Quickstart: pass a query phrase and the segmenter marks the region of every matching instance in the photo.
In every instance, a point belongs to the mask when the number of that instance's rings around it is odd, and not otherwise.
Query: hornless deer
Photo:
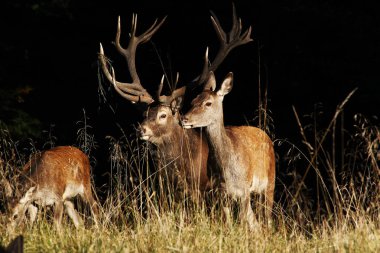
[[[137,74],[135,63],[135,54],[137,45],[141,43],[147,42],[163,23],[164,19],[156,25],[157,21],[143,34],[137,37],[135,35],[136,30],[137,16],[134,16],[132,22],[132,28],[130,41],[127,49],[120,47],[120,17],[118,23],[115,44],[117,49],[127,60],[129,71],[132,77],[133,83],[123,83],[119,82],[114,79],[113,69],[109,70],[102,46],[100,46],[99,60],[103,71],[108,80],[112,83],[116,91],[124,98],[134,103],[138,102],[147,104],[148,108],[145,113],[145,118],[139,128],[139,133],[142,140],[149,141],[157,146],[159,153],[158,163],[160,169],[170,164],[179,172],[179,177],[185,180],[192,189],[204,191],[210,187],[210,181],[207,172],[208,146],[207,142],[200,132],[193,129],[183,129],[180,124],[180,117],[179,112],[185,92],[186,86],[174,90],[169,96],[161,95],[163,85],[164,77],[162,78],[159,86],[157,103],[153,103],[152,97],[143,87]],[[208,66],[208,50],[206,50],[205,64],[201,74],[193,81],[197,83],[203,83],[207,78],[209,71],[214,71],[221,63],[230,51],[237,46],[245,44],[251,41],[250,37],[251,27],[241,35],[241,20],[237,18],[235,9],[233,6],[233,27],[228,35],[224,32],[216,16],[212,14],[211,18],[213,26],[217,34],[220,41],[220,48],[211,66]]]
[[[219,90],[215,92],[216,84],[214,73],[210,72],[209,78],[202,93],[197,96],[192,102],[192,108],[182,117],[182,124],[185,129],[192,128],[204,127],[211,147],[221,171],[223,183],[222,187],[228,195],[235,199],[240,199],[240,219],[247,221],[251,230],[255,228],[253,211],[251,207],[250,196],[251,192],[264,194],[267,220],[270,221],[273,203],[273,199],[275,183],[275,155],[272,141],[264,131],[256,127],[246,126],[225,127],[223,119],[223,108],[222,103],[225,95],[231,91],[233,84],[233,74],[229,73],[223,82]]]
[[[15,184],[18,192],[11,201],[10,206],[10,228],[12,228],[20,223],[24,217],[27,210],[31,224],[35,221],[38,209],[35,205],[42,206],[50,206],[54,205],[54,215],[55,225],[60,229],[64,208],[66,212],[72,220],[76,228],[81,224],[81,218],[75,210],[74,206],[70,199],[78,195],[80,195],[85,202],[90,205],[92,214],[93,214],[95,223],[97,223],[97,219],[98,209],[97,204],[93,197],[92,193],[90,173],[90,163],[88,157],[81,151],[77,148],[72,146],[60,146],[39,153],[33,154],[31,158],[23,168],[21,175]]]

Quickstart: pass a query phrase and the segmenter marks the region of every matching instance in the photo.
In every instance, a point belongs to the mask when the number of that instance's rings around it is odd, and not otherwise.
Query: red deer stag
[[[157,103],[153,103],[152,96],[148,94],[141,84],[136,70],[135,61],[135,56],[136,48],[139,43],[147,42],[163,23],[164,19],[156,25],[157,21],[143,34],[137,37],[135,37],[137,16],[134,16],[132,22],[132,29],[130,41],[127,49],[120,47],[120,19],[119,17],[115,43],[117,49],[127,60],[128,66],[133,82],[132,84],[119,82],[114,79],[113,70],[109,70],[102,46],[100,46],[99,60],[103,71],[108,80],[112,83],[116,91],[123,97],[132,102],[139,102],[148,104],[149,107],[145,113],[145,118],[139,128],[140,138],[156,145],[159,151],[159,159],[158,157],[159,168],[165,167],[169,164],[173,165],[177,171],[179,175],[173,175],[183,179],[194,189],[203,191],[209,188],[210,184],[209,178],[207,174],[208,147],[207,142],[200,132],[193,129],[184,130],[179,123],[180,120],[179,111],[182,105],[182,100],[186,90],[186,86],[174,90],[169,96],[161,95],[163,85],[164,77],[161,80],[158,91]],[[199,83],[203,83],[207,77],[210,70],[214,71],[232,49],[240,45],[250,42],[251,27],[241,35],[241,21],[237,18],[235,8],[233,8],[233,27],[228,35],[224,32],[217,18],[214,14],[211,17],[212,23],[220,41],[220,49],[211,65],[208,64],[208,50],[206,50],[205,64],[201,75],[200,75],[193,81]]]
[[[60,146],[38,153],[34,154],[28,162],[23,168],[22,173],[16,183],[19,194],[14,194],[18,196],[11,200],[10,207],[10,228],[13,228],[22,221],[27,211],[29,215],[29,219],[32,224],[35,221],[38,209],[35,205],[44,206],[50,206],[54,205],[54,215],[55,225],[60,229],[64,208],[77,229],[81,222],[81,218],[75,210],[73,203],[69,200],[79,194],[85,202],[90,205],[92,214],[93,214],[95,223],[97,223],[97,219],[98,209],[97,204],[93,197],[92,192],[90,173],[90,163],[88,157],[81,151],[75,147],[69,146]]]
[[[214,73],[210,72],[209,78],[202,93],[197,96],[192,102],[192,108],[182,117],[182,124],[185,129],[192,128],[205,127],[210,146],[212,147],[217,163],[220,167],[223,181],[222,186],[226,193],[234,199],[240,199],[240,219],[247,221],[250,229],[254,229],[255,225],[253,212],[251,206],[250,197],[251,191],[260,194],[264,193],[266,208],[266,215],[269,222],[272,210],[275,181],[275,155],[272,141],[264,131],[256,127],[246,126],[225,127],[223,117],[223,108],[222,103],[225,95],[231,91],[233,84],[233,76],[230,72],[223,82],[219,90],[215,92],[216,84]]]

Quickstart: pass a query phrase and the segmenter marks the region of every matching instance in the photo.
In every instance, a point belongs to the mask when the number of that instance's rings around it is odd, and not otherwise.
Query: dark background
[[[137,56],[138,71],[143,84],[154,95],[163,71],[159,58],[163,61],[166,71],[173,76],[180,71],[180,85],[185,85],[201,72],[202,59],[206,46],[210,47],[211,59],[217,49],[218,43],[210,21],[210,10],[214,10],[225,30],[230,29],[232,6],[231,1],[152,1],[48,0],[32,1],[6,0],[1,2],[0,31],[0,119],[8,128],[16,139],[36,138],[36,145],[40,147],[49,135],[55,136],[56,145],[74,144],[84,111],[100,148],[107,135],[118,136],[123,135],[118,125],[128,133],[133,132],[133,125],[142,120],[140,113],[132,104],[120,98],[112,89],[107,82],[103,82],[105,97],[99,94],[99,73],[97,55],[101,41],[106,53],[113,61],[119,81],[129,81],[126,63],[111,43],[115,36],[117,16],[121,15],[122,43],[126,44],[132,13],[139,13],[138,33],[150,26],[154,19],[168,15],[167,21],[149,43],[140,47]],[[301,116],[315,111],[316,105],[327,117],[321,119],[321,123],[332,117],[337,105],[357,86],[358,90],[346,106],[345,116],[349,123],[355,113],[361,113],[370,117],[379,115],[380,74],[380,18],[376,6],[365,1],[297,1],[247,0],[234,2],[238,13],[242,20],[244,30],[251,24],[253,42],[234,50],[216,72],[219,82],[230,71],[234,72],[235,81],[233,91],[225,97],[225,124],[242,124],[253,119],[258,106],[259,67],[262,85],[268,87],[268,104],[273,120],[273,130],[277,138],[299,139],[298,128],[291,108],[293,104]]]

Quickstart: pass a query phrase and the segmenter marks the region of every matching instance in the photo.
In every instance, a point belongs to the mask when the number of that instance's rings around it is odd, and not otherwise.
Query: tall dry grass
[[[108,143],[106,148],[108,152],[105,174],[95,174],[94,182],[104,182],[95,186],[101,207],[100,224],[96,228],[88,218],[84,227],[77,230],[66,216],[62,232],[56,231],[51,221],[51,210],[47,209],[42,211],[35,226],[26,225],[11,233],[7,232],[7,200],[4,184],[0,194],[1,211],[0,230],[0,243],[4,245],[19,234],[25,235],[25,252],[214,252],[303,252],[307,251],[330,252],[353,251],[380,252],[380,171],[379,167],[380,153],[380,132],[377,123],[361,115],[346,115],[344,108],[354,93],[350,93],[337,107],[334,113],[322,115],[319,106],[310,115],[300,116],[294,107],[294,126],[299,128],[299,139],[275,139],[278,160],[276,186],[276,204],[273,212],[274,222],[271,228],[263,225],[256,231],[250,231],[234,217],[237,205],[229,218],[222,211],[226,201],[221,195],[207,194],[198,202],[192,199],[188,189],[179,188],[170,182],[171,174],[164,168],[156,168],[154,160],[155,148],[123,133],[119,138],[107,137]],[[13,182],[18,174],[18,169],[27,161],[30,154],[37,150],[32,141],[21,148],[19,143],[13,140],[5,126],[0,127],[0,176]],[[92,165],[96,167],[95,151],[97,144],[84,113],[84,119],[78,123],[78,137],[76,145],[90,156]],[[89,215],[87,208],[77,201],[76,205],[84,217]],[[272,118],[268,115],[260,119],[261,125]],[[268,125],[262,128],[271,129]]]

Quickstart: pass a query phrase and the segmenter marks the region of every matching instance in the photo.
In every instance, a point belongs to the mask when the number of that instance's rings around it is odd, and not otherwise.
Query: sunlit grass
[[[303,119],[295,112],[303,144],[297,146],[289,140],[279,140],[275,142],[280,157],[279,163],[286,162],[286,166],[277,169],[276,202],[273,213],[274,221],[271,227],[262,224],[254,231],[249,231],[247,227],[236,219],[226,216],[222,209],[223,198],[217,195],[207,195],[207,201],[193,202],[190,197],[180,189],[172,189],[165,174],[151,162],[151,147],[125,137],[118,139],[109,136],[109,144],[108,185],[96,188],[100,195],[100,224],[96,227],[88,217],[84,226],[76,230],[70,220],[65,216],[62,229],[57,231],[52,222],[50,210],[45,210],[33,226],[26,224],[11,232],[7,230],[6,206],[7,202],[3,184],[0,193],[0,201],[2,214],[0,220],[0,244],[6,245],[19,234],[23,234],[25,239],[25,252],[380,252],[380,171],[378,166],[380,158],[380,140],[379,127],[361,115],[356,115],[349,133],[343,123],[343,118],[339,118],[344,104],[340,105],[327,127],[318,127],[314,124],[307,125],[307,116]],[[16,142],[12,140],[6,129],[2,128],[0,132],[0,168],[1,178],[7,178],[11,183],[17,176],[17,168],[24,164],[35,147],[19,150]],[[82,130],[78,132],[78,146],[84,148],[90,156],[95,145],[93,136],[88,136],[89,128],[84,125]],[[90,211],[79,204],[79,209],[84,217]],[[317,121],[314,114],[311,121]]]
[[[328,252],[344,251],[377,252],[380,248],[379,242],[380,238],[380,229],[373,223],[364,223],[357,227],[344,229],[320,227],[309,236],[297,230],[286,232],[281,227],[270,229],[263,229],[251,232],[238,223],[228,224],[211,220],[207,215],[198,213],[189,221],[185,221],[183,216],[179,214],[166,213],[158,217],[148,219],[134,226],[122,224],[96,228],[82,228],[75,230],[73,226],[69,224],[63,228],[61,232],[57,232],[53,226],[42,221],[24,231],[25,241],[25,252],[136,252],[264,252],[305,252],[309,251]],[[2,238],[3,242],[8,242],[15,235],[9,235]]]

